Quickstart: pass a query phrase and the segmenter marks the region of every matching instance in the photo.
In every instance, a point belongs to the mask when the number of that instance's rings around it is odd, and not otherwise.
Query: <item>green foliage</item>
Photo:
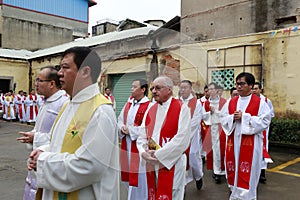
[[[269,140],[275,142],[285,143],[292,144],[300,144],[300,120],[294,119],[287,119],[277,118],[273,118],[271,123],[269,136]]]

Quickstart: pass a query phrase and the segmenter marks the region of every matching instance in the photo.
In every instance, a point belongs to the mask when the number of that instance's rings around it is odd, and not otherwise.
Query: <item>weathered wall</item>
[[[263,67],[264,67],[262,81],[263,79],[264,95],[272,100],[275,112],[285,113],[291,111],[300,114],[300,94],[297,86],[300,85],[300,78],[299,61],[299,57],[300,51],[299,47],[300,41],[300,30],[288,34],[278,33],[273,37],[270,36],[270,31],[262,34],[254,34],[250,35],[206,42],[182,46],[181,53],[183,60],[181,60],[181,76],[191,80],[196,83],[199,82],[201,86],[199,91],[203,93],[203,86],[206,82],[210,82],[210,75],[207,80],[207,50],[249,44],[263,44],[264,48]],[[259,68],[246,68],[246,71],[253,73],[256,77],[260,77],[260,71],[256,70]],[[233,51],[231,57],[237,57],[239,53]],[[193,89],[198,93],[198,87],[196,84]],[[225,96],[229,98],[229,91],[225,91]],[[208,58],[208,62],[210,62],[215,58]],[[238,68],[237,72],[242,70],[242,68]],[[233,76],[237,77],[238,73]],[[219,69],[223,69],[221,65]],[[255,55],[250,55],[250,57]]]
[[[16,83],[16,91],[22,90],[27,91],[28,91],[29,87],[28,88],[29,74],[29,64],[27,61],[8,59],[0,58],[0,78],[3,79],[11,79],[11,88],[9,89],[12,89],[14,83]]]
[[[214,0],[206,1],[190,0],[182,1],[181,16],[181,33],[188,35],[198,41],[221,38],[265,31],[292,25],[299,22],[295,22],[296,18],[288,19],[285,17],[300,15],[300,0],[226,0],[222,1]],[[275,21],[280,18],[284,20],[280,23]]]

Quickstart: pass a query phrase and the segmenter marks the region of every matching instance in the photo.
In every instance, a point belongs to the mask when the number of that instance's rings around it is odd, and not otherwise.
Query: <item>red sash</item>
[[[148,200],[156,200],[165,199],[172,200],[172,191],[174,178],[175,166],[174,166],[169,170],[163,166],[159,167],[157,186],[156,185],[155,172],[154,166],[148,163],[146,164],[147,174],[148,196]],[[172,98],[170,106],[160,132],[159,145],[162,146],[163,142],[167,142],[166,137],[171,139],[177,134],[179,117],[182,103],[178,100]],[[151,107],[146,117],[146,133],[148,138],[151,138],[153,133],[158,105],[157,103]]]
[[[36,104],[35,105],[31,105],[30,108],[30,120],[32,120],[34,115],[33,114],[34,110],[32,109],[35,109],[36,117],[38,114],[38,109],[36,105]],[[29,98],[31,101],[35,101],[35,103],[36,103],[37,100],[37,96],[35,95],[30,94],[29,97]]]
[[[203,145],[203,148],[206,152],[207,165],[207,169],[212,170],[213,170],[213,160],[212,143],[211,130],[208,125],[207,127],[205,124],[205,136],[204,136],[202,141]],[[220,148],[221,166],[221,170],[225,170],[224,160],[225,154],[226,136],[222,128],[221,124],[219,124],[219,132]],[[221,110],[226,102],[226,99],[221,97],[220,97],[218,110]],[[209,100],[208,100],[204,102],[204,107],[206,111],[206,112],[210,111],[210,104]]]
[[[252,165],[252,161],[254,149],[254,135],[246,135],[242,134],[239,157],[238,160],[238,175],[237,186],[245,189],[249,189],[249,185]],[[234,185],[235,171],[236,171],[235,166],[234,143],[234,131],[230,136],[229,134],[226,147],[226,170],[228,182],[230,185]],[[251,114],[251,116],[257,116],[260,104],[260,98],[252,94],[251,99],[245,111],[247,113]],[[229,105],[229,114],[233,114],[236,110],[239,96],[236,96],[230,100]]]
[[[114,96],[113,95],[109,95],[105,94],[104,96],[113,103],[114,103]]]
[[[197,102],[197,100],[194,96],[193,98],[189,100],[188,105],[189,109],[190,107],[191,119],[193,118],[193,117]],[[187,159],[186,170],[189,170],[189,158],[190,148],[190,144],[189,146],[185,152]]]
[[[126,136],[122,138],[121,147],[120,159],[121,165],[121,177],[122,181],[128,181],[130,186],[138,186],[138,182],[139,164],[140,161],[139,154],[136,144],[136,140],[131,143],[130,161],[130,165],[128,164],[127,149]],[[149,100],[148,102],[142,103],[140,104],[137,112],[135,116],[134,125],[135,126],[140,126],[142,122],[145,113],[147,109],[150,102]],[[124,109],[124,124],[128,123],[127,122],[127,118],[129,110],[131,106],[131,102],[127,102]]]

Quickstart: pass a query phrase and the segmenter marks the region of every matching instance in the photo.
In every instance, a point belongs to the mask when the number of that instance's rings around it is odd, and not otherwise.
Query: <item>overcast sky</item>
[[[102,19],[108,18],[114,20],[119,21],[123,20],[127,18],[141,22],[152,19],[161,19],[166,21],[166,22],[176,16],[180,16],[180,4],[181,0],[122,0],[95,0],[97,3],[97,5],[90,8],[89,11],[89,31],[92,26],[97,24],[96,22]]]

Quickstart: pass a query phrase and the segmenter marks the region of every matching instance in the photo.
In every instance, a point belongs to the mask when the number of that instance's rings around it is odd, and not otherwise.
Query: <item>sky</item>
[[[95,0],[98,4],[89,8],[89,31],[91,34],[91,27],[97,24],[97,21],[107,18],[118,21],[124,20],[127,18],[141,22],[146,20],[157,19],[161,19],[167,22],[168,21],[177,15],[180,16],[181,0],[121,0]]]

